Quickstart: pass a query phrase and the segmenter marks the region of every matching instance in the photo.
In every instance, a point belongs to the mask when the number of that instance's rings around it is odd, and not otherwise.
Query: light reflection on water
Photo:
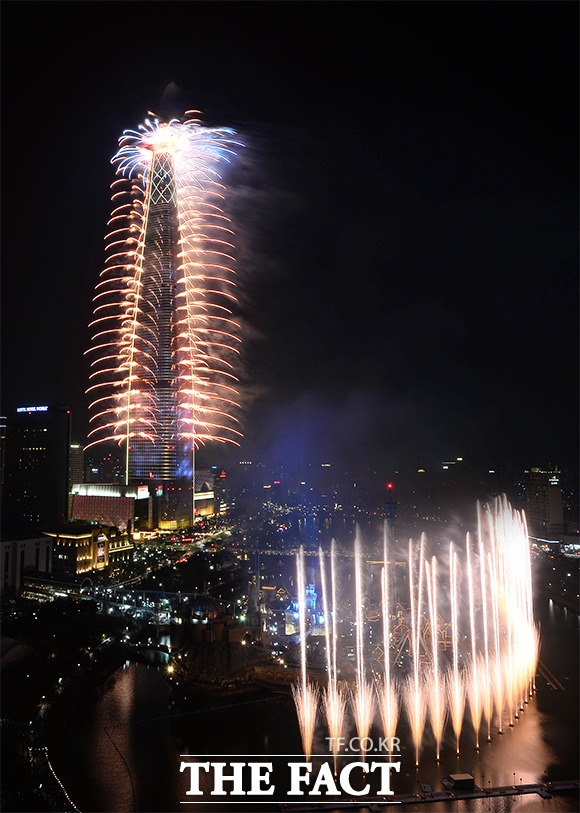
[[[139,664],[129,664],[112,676],[95,696],[81,704],[71,719],[63,746],[64,764],[60,772],[67,789],[83,813],[118,813],[190,810],[215,812],[220,805],[182,805],[188,785],[186,774],[179,774],[180,754],[265,754],[300,754],[300,738],[294,707],[289,697],[195,699],[182,708],[168,708],[171,690],[160,669]],[[543,678],[538,678],[538,692],[513,726],[476,751],[468,725],[462,738],[459,758],[455,754],[452,734],[444,741],[440,764],[436,763],[427,731],[418,772],[414,767],[414,752],[401,722],[401,775],[393,775],[392,788],[396,793],[418,793],[420,781],[440,791],[442,778],[451,773],[471,773],[480,787],[533,783],[546,777],[552,780],[578,778],[578,617],[546,601],[538,609],[542,641],[540,658],[565,687],[565,691],[549,688]],[[461,813],[559,813],[578,810],[578,800],[567,795],[546,800],[534,795],[454,802],[451,810]],[[426,804],[404,805],[405,811],[426,810]],[[316,750],[326,754],[328,747],[320,734]],[[435,813],[448,813],[440,801],[429,807]],[[233,813],[234,805],[222,807]]]
[[[62,780],[83,813],[129,813],[133,811],[159,811],[180,808],[167,808],[168,795],[179,754],[171,747],[170,723],[167,716],[170,688],[158,668],[141,664],[127,664],[109,678],[97,694],[80,705],[69,722],[63,744],[64,760],[57,759]]]

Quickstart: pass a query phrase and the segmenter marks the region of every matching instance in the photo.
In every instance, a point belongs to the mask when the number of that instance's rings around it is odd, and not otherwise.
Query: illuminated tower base
[[[154,513],[151,527],[172,531],[191,527],[194,523],[193,504],[193,491],[191,481],[187,480],[177,480],[166,482],[153,489],[151,502]]]
[[[209,469],[201,469],[195,472],[195,496],[190,480],[186,478],[162,483],[141,483],[137,491],[148,498],[140,503],[143,507],[135,521],[135,530],[148,530],[175,531],[192,527],[196,521],[208,516],[213,516],[216,510],[213,483],[213,472]]]

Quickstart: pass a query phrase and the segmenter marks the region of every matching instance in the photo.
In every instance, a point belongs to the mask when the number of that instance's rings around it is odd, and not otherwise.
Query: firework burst
[[[204,127],[190,110],[183,121],[148,119],[136,130],[124,131],[112,162],[118,176],[112,186],[113,209],[107,237],[106,262],[94,298],[93,340],[88,353],[92,359],[89,392],[92,399],[89,446],[113,440],[126,448],[127,476],[179,477],[193,469],[187,461],[197,447],[211,441],[239,443],[237,375],[241,331],[235,315],[237,300],[231,224],[222,207],[225,195],[222,173],[240,145],[233,130]]]

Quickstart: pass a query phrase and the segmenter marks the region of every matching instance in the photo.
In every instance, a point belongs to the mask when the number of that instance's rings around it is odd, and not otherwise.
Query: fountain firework
[[[362,562],[360,534],[357,529],[355,541],[355,587],[356,617],[356,669],[357,677],[351,698],[357,733],[364,753],[363,742],[368,740],[374,716],[374,688],[372,682],[367,680],[365,664],[363,605]]]
[[[446,681],[449,713],[456,741],[456,753],[459,754],[459,743],[465,707],[465,686],[463,678],[459,670],[459,647],[458,614],[457,559],[457,555],[452,542],[449,546],[449,562],[451,609],[452,653],[452,669],[447,674]]]
[[[327,585],[327,558],[320,548],[319,555],[325,626],[327,684],[322,696],[308,681],[303,549],[297,558],[300,623],[301,680],[293,690],[305,755],[310,759],[320,697],[328,731],[335,746],[344,731],[349,710],[361,744],[376,724],[384,737],[394,738],[401,708],[405,710],[412,738],[417,766],[427,723],[435,742],[436,757],[439,761],[448,720],[457,755],[468,708],[475,748],[479,748],[480,729],[485,725],[487,740],[491,739],[494,719],[501,734],[505,718],[512,726],[535,690],[534,677],[540,644],[532,613],[531,566],[525,516],[513,510],[504,495],[491,505],[477,505],[477,545],[468,532],[463,552],[456,543],[449,543],[446,562],[428,554],[428,538],[422,533],[419,545],[409,539],[406,569],[408,586],[404,601],[395,602],[392,588],[394,552],[386,524],[384,529],[380,595],[382,626],[381,670],[372,668],[368,626],[362,610],[372,591],[367,580],[359,530],[354,542],[355,608],[355,680],[349,683],[342,675],[345,668],[344,653],[338,648],[341,607],[345,606],[337,582],[335,564],[337,555],[334,540],[330,550],[331,591]],[[448,582],[440,576],[447,566]]]
[[[301,679],[298,685],[292,685],[292,693],[298,716],[304,754],[309,762],[312,753],[312,748],[318,708],[319,692],[318,686],[309,683],[307,678],[306,637],[306,608],[304,574],[304,552],[302,546],[297,558],[297,577],[299,601],[300,646],[301,652]]]
[[[337,772],[337,762],[339,750],[339,738],[342,734],[346,712],[347,702],[342,692],[338,687],[336,665],[336,612],[332,612],[332,623],[329,625],[329,609],[326,574],[324,563],[324,552],[320,547],[319,554],[325,628],[327,671],[327,685],[323,693],[322,700],[332,748],[335,773]],[[334,609],[336,598],[336,582],[334,566],[334,539],[331,544],[331,571],[332,605]]]
[[[383,538],[383,567],[381,573],[381,605],[383,609],[382,616],[383,646],[383,678],[381,686],[377,689],[377,696],[382,725],[385,736],[394,739],[399,715],[399,703],[397,694],[391,678],[390,645],[391,636],[389,626],[391,601],[390,594],[390,569],[388,526],[385,522]]]
[[[478,667],[477,646],[475,614],[475,600],[473,578],[473,570],[471,548],[471,536],[468,532],[466,544],[469,616],[470,622],[471,657],[471,664],[469,672],[470,680],[469,705],[471,718],[475,737],[475,747],[479,750],[479,731],[482,713],[481,702],[481,686],[478,676]]]
[[[439,762],[442,737],[445,724],[445,709],[443,693],[444,689],[444,684],[441,679],[439,667],[439,649],[437,633],[439,626],[439,619],[437,609],[437,559],[433,557],[431,563],[426,562],[425,566],[427,570],[427,585],[430,629],[431,633],[431,647],[432,655],[430,673],[428,677],[429,687],[428,691],[430,702],[429,709],[431,726],[435,737],[436,747],[436,760]]]
[[[410,631],[412,666],[411,673],[407,678],[403,687],[403,696],[411,730],[415,753],[416,765],[419,761],[419,754],[425,723],[426,714],[425,691],[425,677],[420,668],[420,609],[422,605],[422,594],[424,571],[424,550],[426,539],[424,533],[421,538],[419,553],[419,571],[417,587],[415,589],[414,566],[414,547],[411,539],[409,543],[408,565],[409,577],[410,623]]]

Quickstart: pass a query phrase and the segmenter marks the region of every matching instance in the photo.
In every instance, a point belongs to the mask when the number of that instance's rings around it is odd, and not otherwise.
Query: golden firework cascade
[[[236,301],[235,267],[232,226],[222,207],[226,191],[222,176],[238,145],[233,130],[204,127],[190,112],[183,121],[148,119],[135,131],[124,131],[112,161],[118,175],[112,186],[113,209],[109,223],[105,265],[95,291],[92,347],[87,351],[91,359],[90,394],[91,429],[87,447],[114,441],[124,449],[126,482],[193,480],[195,450],[207,442],[237,443],[241,435],[238,426],[237,363],[240,341],[239,326],[233,313]]]

